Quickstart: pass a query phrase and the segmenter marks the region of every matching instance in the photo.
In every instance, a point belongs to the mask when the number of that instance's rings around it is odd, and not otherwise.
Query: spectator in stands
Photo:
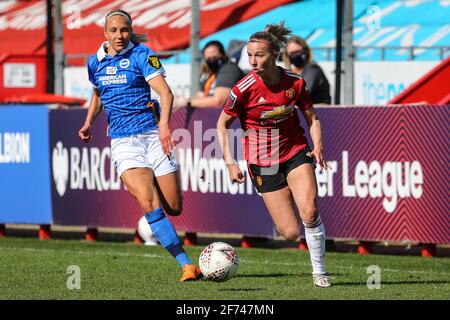
[[[102,43],[96,55],[91,56],[88,61],[88,75],[94,89],[84,124],[78,134],[81,140],[88,142],[92,137],[91,128],[94,121],[103,108],[107,115],[111,140],[111,157],[119,176],[129,193],[137,200],[154,234],[163,247],[178,261],[183,271],[180,281],[197,280],[201,273],[199,268],[193,264],[183,249],[182,244],[171,222],[166,216],[161,206],[163,206],[167,214],[175,216],[181,214],[182,197],[173,144],[169,123],[173,100],[173,95],[165,80],[165,71],[158,58],[152,50],[139,43],[146,41],[145,36],[132,33],[132,20],[129,14],[122,10],[113,10],[105,16],[104,35],[108,41]],[[151,98],[152,90],[160,95],[160,102]]]
[[[236,164],[228,133],[228,129],[236,118],[240,119],[242,129],[246,131],[243,139],[245,158],[248,163],[249,174],[255,187],[260,193],[271,217],[281,235],[289,240],[297,240],[300,235],[300,227],[303,222],[313,270],[313,282],[315,286],[325,288],[330,286],[325,266],[325,230],[317,208],[317,182],[315,177],[313,159],[324,169],[328,168],[323,151],[321,124],[316,114],[309,94],[305,87],[305,82],[299,75],[277,66],[276,62],[282,46],[286,43],[289,30],[284,27],[284,22],[277,25],[267,25],[264,31],[253,33],[247,45],[248,58],[253,70],[234,86],[218,120],[217,126],[218,136],[230,178],[234,182],[243,183],[245,179],[240,167]],[[314,148],[310,150],[295,107],[301,111],[310,130]]]
[[[285,66],[303,77],[309,90],[313,104],[331,104],[330,85],[323,71],[312,59],[311,51],[305,40],[303,38],[296,36],[292,36],[288,40],[283,56]]]
[[[225,52],[223,45],[218,41],[214,41],[207,42],[202,51],[204,62],[201,67],[200,90],[195,96],[189,99],[185,99],[181,97],[177,97],[175,103],[175,107],[179,107],[188,106],[198,108],[204,108],[215,107],[219,108],[224,104],[230,93],[233,86],[242,78],[244,74],[235,63],[230,62]]]

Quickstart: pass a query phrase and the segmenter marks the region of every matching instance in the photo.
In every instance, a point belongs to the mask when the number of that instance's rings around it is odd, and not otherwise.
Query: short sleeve
[[[87,66],[88,72],[88,76],[89,80],[94,87],[97,88],[97,84],[95,76],[95,74],[96,66],[95,68],[96,62],[96,58],[95,56],[91,56],[88,61]]]
[[[139,50],[136,58],[138,66],[147,82],[158,75],[166,76],[166,73],[159,59],[155,53],[149,48],[143,45],[140,45],[140,50]]]
[[[298,106],[300,110],[306,110],[312,108],[313,106],[310,94],[305,82],[303,79],[299,79],[298,83],[300,87],[298,91],[299,93],[296,101],[296,105]]]
[[[230,93],[228,98],[226,102],[223,107],[223,111],[227,114],[233,117],[239,117],[241,114],[243,110],[243,98],[242,93],[238,90],[236,86],[234,86]]]

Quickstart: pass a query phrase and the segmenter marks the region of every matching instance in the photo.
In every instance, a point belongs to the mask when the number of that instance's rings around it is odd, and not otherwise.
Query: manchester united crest
[[[261,187],[263,183],[263,180],[261,176],[257,176],[256,178],[256,182],[259,187]]]
[[[149,55],[148,60],[149,65],[156,69],[160,69],[161,68],[161,64],[157,56],[150,56]]]
[[[290,99],[294,98],[295,94],[295,89],[293,88],[291,88],[285,91],[285,93],[287,98]]]

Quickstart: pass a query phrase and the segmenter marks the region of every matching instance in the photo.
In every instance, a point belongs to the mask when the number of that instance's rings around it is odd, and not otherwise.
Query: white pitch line
[[[250,261],[244,260],[240,260],[246,263],[257,264],[275,265],[290,266],[297,266],[301,265],[302,266],[308,267],[312,266],[308,263],[300,262],[296,263],[280,262],[274,262],[268,261],[266,260],[262,262],[260,261]],[[435,273],[435,271],[409,270],[389,269],[384,269],[380,267],[380,270],[385,272],[400,273],[423,274],[426,274]],[[361,269],[366,270],[367,267],[341,266],[343,265],[333,265],[331,268],[345,269],[352,270],[356,270]],[[444,272],[439,272],[439,274],[446,275],[448,274]]]
[[[143,257],[154,258],[169,259],[169,258],[161,255],[144,253],[146,254],[127,253],[123,252],[101,251],[83,251],[77,250],[77,251],[61,249],[36,248],[22,247],[1,247],[0,245],[0,249],[19,250],[34,252],[53,252],[73,254],[81,254],[102,255],[123,256],[127,257],[132,256],[139,256]]]
[[[137,257],[154,258],[166,260],[173,259],[168,256],[163,255],[144,253],[143,254],[137,253],[129,253],[113,251],[87,251],[77,250],[77,251],[61,249],[36,248],[22,247],[4,247],[0,246],[0,250],[12,250],[16,251],[18,250],[34,252],[52,252],[72,254],[91,255],[102,255],[119,256],[128,257],[132,256]],[[309,263],[300,262],[296,263],[288,262],[275,262],[267,260],[261,261],[241,259],[241,263],[252,264],[260,264],[280,266],[297,266],[311,267]],[[435,273],[435,271],[431,270],[430,271],[414,270],[384,269],[380,267],[381,272],[403,273],[420,274],[426,274]],[[361,269],[366,270],[366,267],[345,266],[339,265],[334,265],[330,268],[335,268],[349,270],[356,270]],[[448,273],[442,272],[440,270],[439,275],[448,275]]]

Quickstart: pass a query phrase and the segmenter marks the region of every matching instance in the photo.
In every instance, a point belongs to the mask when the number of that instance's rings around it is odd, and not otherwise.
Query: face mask
[[[220,59],[215,59],[207,60],[205,61],[211,71],[215,73],[216,72],[218,71],[220,67],[223,63],[223,60],[219,58]]]
[[[304,67],[307,63],[307,54],[303,49],[303,51],[289,55],[289,58],[291,62],[295,67],[300,68]]]

